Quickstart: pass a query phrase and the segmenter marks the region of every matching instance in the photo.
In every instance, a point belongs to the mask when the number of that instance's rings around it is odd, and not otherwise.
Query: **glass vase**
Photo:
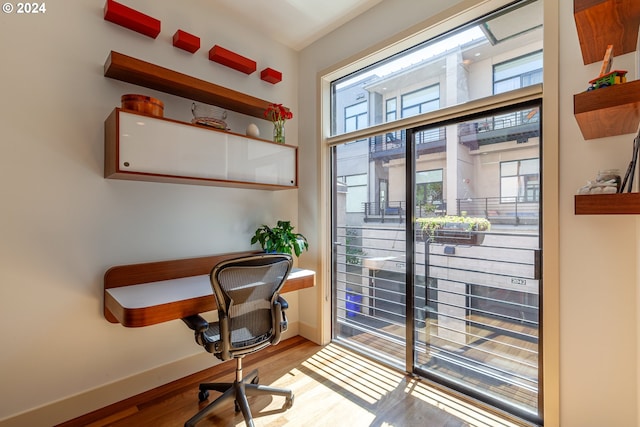
[[[285,142],[285,131],[284,122],[274,122],[273,140],[274,142],[284,144]]]

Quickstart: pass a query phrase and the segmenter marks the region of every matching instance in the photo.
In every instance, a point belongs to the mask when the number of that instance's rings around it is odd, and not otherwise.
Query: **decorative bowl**
[[[216,106],[204,105],[193,103],[192,106],[192,112],[193,116],[192,123],[220,129],[227,130],[227,125],[225,121],[227,115],[226,111]]]
[[[126,94],[121,96],[121,103],[122,109],[134,111],[156,117],[163,117],[164,106],[163,102],[155,98],[148,96],[136,94]]]

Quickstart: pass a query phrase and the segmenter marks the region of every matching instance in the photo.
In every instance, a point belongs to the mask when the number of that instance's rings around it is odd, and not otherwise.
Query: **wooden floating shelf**
[[[636,49],[640,19],[640,0],[574,0],[574,18],[580,42],[584,65],[602,61],[608,44],[614,44],[614,56],[632,52]]]
[[[147,62],[116,52],[112,50],[104,65],[104,76],[193,100],[201,102],[262,119],[264,119],[264,112],[271,102],[245,94]]]
[[[574,113],[584,138],[589,139],[632,133],[636,132],[640,118],[640,79],[630,82],[585,92],[574,95]]]
[[[575,195],[575,215],[606,215],[629,214],[640,214],[640,193],[618,193],[614,194],[603,194],[581,195]]]

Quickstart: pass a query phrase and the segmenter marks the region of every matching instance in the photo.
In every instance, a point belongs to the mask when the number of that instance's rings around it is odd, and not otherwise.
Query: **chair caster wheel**
[[[290,409],[293,405],[294,399],[294,395],[290,396],[292,397],[287,397],[285,403],[283,407],[283,409]]]
[[[207,390],[200,390],[198,394],[199,402],[203,402],[208,399],[209,395],[209,391]]]
[[[235,401],[234,400],[234,404],[235,412],[237,413],[241,412],[241,410],[237,402]]]
[[[253,378],[251,382],[251,384],[258,384],[259,382],[259,377],[257,376]]]

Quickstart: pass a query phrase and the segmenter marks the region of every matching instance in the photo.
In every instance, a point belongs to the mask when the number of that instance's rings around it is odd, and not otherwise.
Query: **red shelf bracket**
[[[112,0],[107,0],[104,7],[104,20],[106,20],[142,34],[155,39],[161,31],[161,21]]]
[[[274,69],[270,68],[265,68],[265,69],[261,71],[260,78],[264,81],[274,84],[278,83],[283,80],[282,79],[282,73]]]
[[[187,51],[191,53],[195,53],[200,47],[200,38],[196,36],[179,29],[178,29],[173,37],[173,46],[174,46]]]
[[[256,62],[250,59],[216,45],[214,45],[209,52],[209,59],[222,65],[229,67],[246,74],[250,74],[256,71],[257,67]]]

